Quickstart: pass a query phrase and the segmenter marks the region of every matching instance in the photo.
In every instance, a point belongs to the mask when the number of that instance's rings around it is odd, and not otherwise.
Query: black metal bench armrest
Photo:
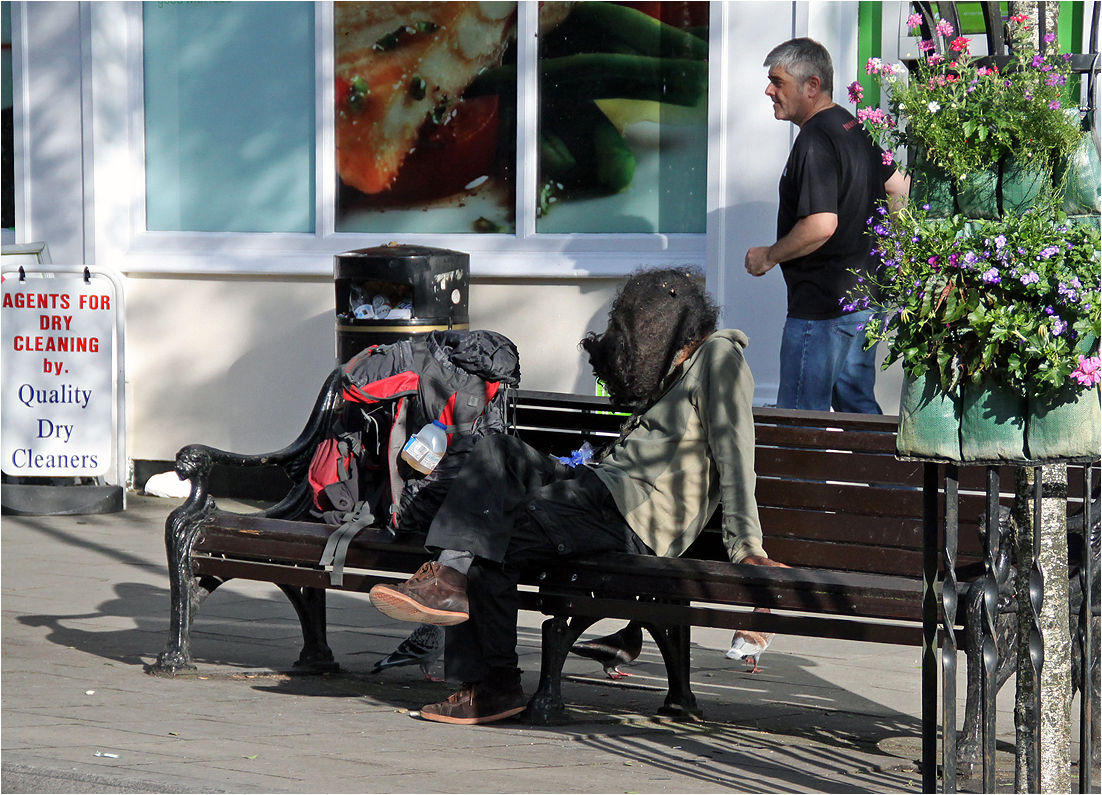
[[[194,505],[203,505],[208,497],[211,471],[215,465],[246,468],[250,467],[277,466],[282,467],[294,484],[287,496],[278,505],[261,513],[271,516],[290,516],[300,508],[308,494],[307,470],[315,450],[332,426],[335,414],[343,400],[340,385],[341,369],[337,368],[327,378],[317,398],[306,426],[292,443],[277,451],[261,454],[239,454],[200,444],[185,445],[176,455],[175,470],[179,477],[191,481],[191,493],[187,501]]]

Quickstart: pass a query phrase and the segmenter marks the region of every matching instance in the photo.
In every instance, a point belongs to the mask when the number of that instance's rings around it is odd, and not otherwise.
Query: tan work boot
[[[435,561],[424,564],[408,581],[396,585],[382,584],[374,586],[369,593],[372,604],[385,615],[398,620],[444,626],[450,626],[467,621],[469,617],[468,601],[466,593],[467,576]]]

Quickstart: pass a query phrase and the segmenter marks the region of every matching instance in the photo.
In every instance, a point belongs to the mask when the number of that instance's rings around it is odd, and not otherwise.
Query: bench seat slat
[[[535,601],[537,609],[549,615],[559,614],[645,621],[676,626],[687,625],[725,629],[747,629],[789,635],[824,637],[901,645],[921,646],[923,640],[922,626],[914,624],[887,624],[820,615],[804,616],[776,613],[754,613],[688,605],[632,602],[624,600],[561,594],[541,594]],[[963,643],[961,631],[957,630],[958,636]]]
[[[869,484],[909,485],[920,489],[922,485],[922,465],[897,460],[894,455],[824,450],[783,448],[758,445],[755,454],[755,470],[758,478],[767,477],[790,479],[825,480]]]

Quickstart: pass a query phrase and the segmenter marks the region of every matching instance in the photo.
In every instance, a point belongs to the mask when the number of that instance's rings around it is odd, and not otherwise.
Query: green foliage
[[[956,178],[991,168],[1007,158],[1052,172],[1083,136],[1078,114],[1064,109],[1067,56],[1052,51],[1046,56],[1022,54],[1004,69],[978,65],[969,52],[969,39],[960,36],[949,43],[944,56],[934,51],[934,42],[922,42],[928,55],[908,77],[902,67],[871,59],[865,69],[878,80],[887,98],[889,113],[862,108],[857,115],[888,150],[909,146],[925,153],[928,160]],[[950,26],[941,27],[946,42],[954,34]],[[1022,24],[1017,17],[1011,24]]]
[[[1067,386],[1083,357],[1096,356],[1100,335],[1100,235],[1097,223],[1074,224],[1048,203],[1019,214],[1010,214],[998,221],[969,221],[960,216],[930,219],[922,208],[908,208],[892,219],[883,209],[870,225],[877,238],[875,253],[881,261],[869,292],[877,299],[861,298],[848,306],[877,309],[882,315],[867,331],[870,344],[887,339],[889,351],[887,364],[901,359],[906,373],[917,377],[935,367],[944,391],[952,392],[965,378],[977,382],[988,376],[1024,393],[1046,394]]]

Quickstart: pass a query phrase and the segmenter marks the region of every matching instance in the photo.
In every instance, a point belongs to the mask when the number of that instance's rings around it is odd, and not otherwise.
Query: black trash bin
[[[334,266],[336,301],[336,343],[338,362],[343,364],[369,345],[391,343],[415,335],[437,330],[468,329],[469,255],[461,252],[420,246],[392,243],[385,246],[361,249],[336,255]]]

